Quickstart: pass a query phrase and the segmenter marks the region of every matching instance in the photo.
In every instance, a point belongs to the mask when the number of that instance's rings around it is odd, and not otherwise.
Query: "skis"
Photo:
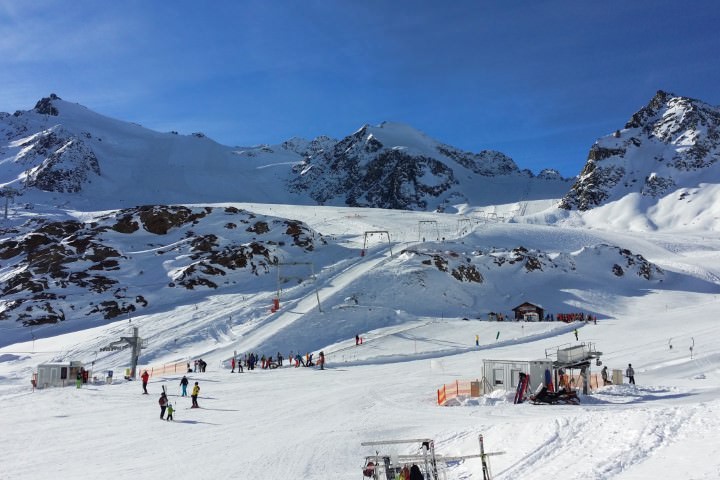
[[[529,374],[520,373],[520,377],[516,391],[514,400],[514,404],[518,404],[523,402],[525,397],[525,393],[526,393],[530,377]]]

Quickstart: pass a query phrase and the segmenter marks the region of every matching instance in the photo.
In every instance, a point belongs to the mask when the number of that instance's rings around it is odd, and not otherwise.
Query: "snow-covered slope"
[[[232,147],[220,145],[198,132],[191,135],[155,132],[136,125],[105,117],[52,95],[39,101],[33,110],[0,115],[0,186],[12,188],[23,196],[16,201],[29,205],[40,204],[65,205],[84,210],[127,208],[142,205],[244,202],[344,205],[427,210],[451,208],[455,204],[485,204],[561,198],[571,183],[550,170],[534,177],[529,171],[521,172],[510,158],[498,152],[467,153],[437,142],[408,126],[387,123],[376,127],[367,127],[339,141],[323,136],[310,140],[295,138],[276,146]]]
[[[711,314],[720,291],[720,238],[714,232],[640,234],[552,226],[482,223],[458,228],[456,216],[428,213],[292,205],[230,205],[190,212],[203,217],[171,227],[164,236],[156,232],[168,223],[140,221],[142,211],[96,216],[82,229],[97,229],[96,240],[128,248],[128,271],[146,265],[156,271],[123,276],[123,282],[140,287],[148,274],[166,280],[167,273],[194,255],[214,255],[213,243],[230,246],[230,231],[238,244],[252,241],[247,227],[256,230],[258,240],[267,235],[288,258],[318,265],[313,276],[307,263],[288,261],[278,277],[281,280],[280,311],[272,313],[263,290],[275,282],[229,270],[225,278],[237,283],[194,298],[192,291],[165,289],[162,309],[133,311],[130,322],[123,316],[90,328],[75,318],[30,329],[0,324],[3,342],[0,347],[0,399],[9,414],[0,416],[3,477],[20,479],[172,476],[174,478],[362,478],[363,456],[375,454],[375,447],[361,447],[361,441],[432,438],[439,455],[478,454],[478,435],[483,433],[486,451],[505,451],[489,458],[496,480],[564,478],[634,480],[648,478],[716,479],[719,471],[720,327]],[[632,363],[636,371],[637,386],[610,385],[581,398],[581,406],[533,406],[512,404],[512,391],[458,401],[451,407],[436,406],[436,389],[454,382],[482,378],[482,359],[533,360],[575,341],[593,342],[603,353],[602,364],[620,370]],[[140,363],[155,372],[163,364],[202,358],[208,362],[208,373],[188,375],[201,386],[199,410],[178,394],[179,373],[152,374],[150,395],[142,395],[139,383],[121,380],[130,352],[100,350],[137,326],[145,342]],[[114,382],[30,392],[30,375],[41,361],[82,360],[103,381],[107,370],[115,370]],[[235,353],[325,352],[329,368],[285,368],[230,374],[228,359]],[[548,313],[596,313],[598,323],[477,321],[491,311],[506,313],[525,299],[542,304]],[[307,229],[302,239],[322,236],[329,244],[309,250],[279,243],[284,238],[276,219],[295,217]],[[479,458],[440,466],[447,480],[483,479]],[[159,421],[158,393],[166,387],[176,408],[175,423]],[[381,235],[364,238],[363,231],[386,229],[402,241],[389,244]],[[251,220],[244,229],[221,229],[227,218]],[[391,446],[390,455],[417,453],[417,445]],[[204,220],[217,232],[218,242],[208,242]],[[273,228],[263,236],[257,232],[260,221]],[[213,248],[191,251],[183,242]],[[76,249],[79,239],[56,242]],[[365,341],[355,347],[354,336],[359,333]],[[122,233],[137,220],[135,232]],[[102,226],[121,225],[120,231]]]
[[[267,199],[281,191],[288,168],[282,161],[297,162],[297,155],[276,158],[277,166],[261,165],[236,155],[234,149],[216,143],[199,132],[191,135],[155,132],[136,125],[102,116],[83,107],[52,96],[38,102],[35,109],[0,117],[0,135],[6,143],[0,147],[0,183],[14,188],[24,195],[16,201],[30,204],[43,203],[71,205],[84,210],[110,209],[149,204],[184,204],[210,202]]]
[[[649,104],[633,115],[624,128],[599,139],[591,149],[585,166],[569,193],[563,199],[560,208],[584,211],[622,201],[633,203],[638,216],[647,215],[652,223],[663,224],[667,218],[682,217],[675,225],[688,224],[695,219],[692,213],[698,209],[685,205],[693,202],[705,205],[715,196],[716,187],[720,181],[720,109],[696,100],[659,91]],[[629,209],[624,205],[614,213]],[[707,224],[707,219],[701,219],[700,224]]]

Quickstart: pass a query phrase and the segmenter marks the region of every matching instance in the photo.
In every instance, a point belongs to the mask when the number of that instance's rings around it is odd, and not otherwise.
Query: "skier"
[[[476,334],[475,337],[475,345],[478,346],[479,346],[479,335]]]
[[[180,382],[181,390],[182,388],[181,395],[181,396],[186,397],[187,395],[187,387],[189,383],[189,382],[186,376],[183,376],[183,377]]]
[[[161,411],[160,414],[160,419],[163,420],[168,403],[168,400],[166,396],[165,392],[162,392],[159,399],[159,403]]]
[[[81,388],[83,379],[81,371],[80,373],[79,371],[76,377],[76,386],[79,390]]]
[[[278,361],[278,366],[281,367],[283,366],[283,357],[281,353],[279,351],[277,355]]]
[[[610,383],[608,379],[608,375],[607,366],[604,366],[601,372],[601,376],[604,384],[605,385],[611,384]]]
[[[319,359],[318,363],[320,367],[321,370],[324,370],[325,356],[323,351],[320,351],[319,355]]]
[[[356,344],[355,344],[356,346],[360,344],[359,343],[360,338],[358,334],[356,334],[355,338]]]
[[[235,357],[233,357],[231,361],[231,373],[234,373],[236,362]]]
[[[300,365],[305,366],[306,366],[302,359],[302,356],[298,353],[295,358],[296,364],[295,366],[296,368],[300,366]]]
[[[171,403],[168,403],[167,410],[167,415],[168,413],[166,420],[169,421],[174,420],[173,417],[174,409]]]
[[[635,385],[634,374],[634,369],[633,369],[631,364],[628,364],[628,368],[626,370],[626,378],[627,376],[629,380],[629,383]]]
[[[576,328],[574,331],[574,334],[577,342],[578,339],[578,332]]]
[[[199,408],[197,401],[198,396],[200,391],[200,388],[197,381],[196,381],[193,388],[191,397],[192,401],[192,405],[191,408]]]
[[[143,393],[144,394],[148,394],[147,387],[146,389],[149,378],[149,375],[146,369],[141,376],[142,381]]]

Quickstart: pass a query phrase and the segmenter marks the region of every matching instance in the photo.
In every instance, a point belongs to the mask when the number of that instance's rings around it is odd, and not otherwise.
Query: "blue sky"
[[[512,156],[521,168],[555,168],[568,177],[578,174],[595,139],[622,127],[636,110],[647,103],[659,88],[720,105],[720,1],[610,0],[604,2],[566,1],[512,1],[336,0],[132,1],[115,2],[42,0],[32,1],[0,0],[0,111],[26,110],[51,92],[103,114],[161,131],[202,132],[226,145],[277,143],[293,136],[312,137],[323,134],[341,138],[367,123],[376,124],[386,120],[407,123],[443,142],[471,151],[494,149]]]

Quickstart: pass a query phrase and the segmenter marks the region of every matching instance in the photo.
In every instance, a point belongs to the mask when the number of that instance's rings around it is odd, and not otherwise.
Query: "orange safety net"
[[[147,366],[142,368],[138,368],[137,370],[141,375],[143,371],[147,371],[151,378],[156,375],[173,374],[187,373],[187,362],[178,362],[176,363],[165,364],[158,366]]]
[[[471,396],[471,381],[456,381],[450,384],[445,384],[437,390],[437,401],[438,405],[444,405],[447,401],[460,396]]]

